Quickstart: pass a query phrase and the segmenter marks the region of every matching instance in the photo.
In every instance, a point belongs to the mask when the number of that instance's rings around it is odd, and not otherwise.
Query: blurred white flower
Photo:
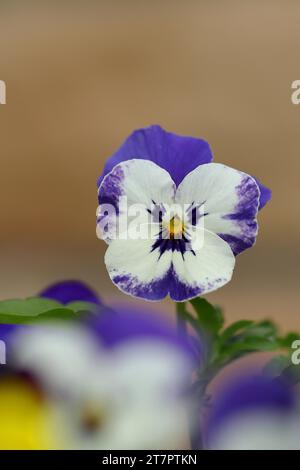
[[[185,393],[191,366],[186,357],[168,344],[154,339],[137,339],[123,343],[112,349],[101,348],[92,334],[80,326],[50,326],[20,332],[16,335],[13,347],[15,365],[34,374],[44,387],[45,391],[50,395],[52,403],[49,425],[56,439],[55,448],[74,449],[145,449],[182,448],[188,441],[188,421],[191,404]]]
[[[300,426],[300,416],[291,414],[286,416],[281,413],[261,411],[260,409],[247,412],[241,413],[228,421],[216,435],[213,441],[212,448],[224,450],[299,450],[300,446],[299,434]]]
[[[299,397],[296,391],[289,382],[278,377],[274,378],[261,374],[244,374],[231,377],[230,381],[219,390],[213,400],[207,425],[207,436],[210,449],[223,450],[285,450],[300,449],[299,431],[300,427],[300,416]]]

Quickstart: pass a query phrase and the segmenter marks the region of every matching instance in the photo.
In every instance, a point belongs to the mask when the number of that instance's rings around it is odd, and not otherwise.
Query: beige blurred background
[[[124,298],[110,282],[103,261],[105,246],[95,235],[96,181],[106,159],[133,129],[155,123],[177,133],[202,137],[209,141],[217,160],[260,177],[273,191],[273,201],[260,213],[260,233],[256,246],[239,257],[233,281],[207,298],[224,306],[228,319],[273,317],[286,330],[300,327],[299,294],[299,195],[300,107],[291,103],[291,82],[300,78],[299,41],[300,2],[291,0],[195,1],[191,0],[39,1],[15,1],[0,2],[0,78],[7,83],[7,104],[0,107],[0,148],[1,170],[0,198],[1,222],[0,247],[0,297],[16,297],[32,295],[52,281],[67,278],[80,278],[92,284],[105,299]],[[164,301],[161,308],[171,309],[169,301]]]

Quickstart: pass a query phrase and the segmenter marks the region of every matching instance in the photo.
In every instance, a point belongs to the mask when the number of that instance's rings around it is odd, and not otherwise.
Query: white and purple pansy
[[[299,410],[297,391],[287,379],[270,377],[256,372],[245,373],[232,376],[215,393],[212,399],[210,408],[206,409],[206,418],[204,428],[204,439],[207,449],[224,450],[260,450],[299,449],[299,431],[300,427]]]
[[[257,213],[271,197],[271,192],[251,176],[222,164],[212,162],[213,157],[208,143],[201,139],[180,136],[164,131],[160,126],[152,126],[134,132],[107,162],[98,183],[99,206],[97,220],[97,232],[108,244],[105,261],[108,272],[115,285],[127,294],[153,301],[160,300],[169,295],[174,301],[183,301],[215,290],[230,281],[235,263],[235,256],[254,244],[257,233]]]
[[[194,352],[194,346],[182,334],[178,335],[172,325],[158,315],[148,314],[140,310],[134,312],[119,307],[113,313],[107,308],[102,315],[93,315],[78,322],[40,325],[17,331],[12,335],[10,361],[12,373],[28,377],[41,393],[47,407],[46,420],[48,446],[52,449],[157,449],[181,449],[187,438],[187,428],[188,418],[192,413],[194,405],[190,392],[190,382],[197,358]],[[191,419],[191,428],[196,425]]]

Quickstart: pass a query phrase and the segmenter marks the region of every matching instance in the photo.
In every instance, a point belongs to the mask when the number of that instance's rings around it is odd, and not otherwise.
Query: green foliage
[[[224,330],[221,335],[221,339],[223,343],[224,343],[229,340],[236,334],[240,332],[253,325],[254,323],[253,321],[247,320],[241,320],[231,324],[231,325],[224,329]]]
[[[19,299],[5,300],[0,302],[0,315],[7,315],[30,316],[28,317],[35,316],[58,308],[62,305],[58,302],[53,300],[36,297],[25,299]]]
[[[300,334],[298,334],[294,332],[289,332],[284,336],[279,338],[279,341],[282,348],[290,348],[293,342],[300,339]]]
[[[224,323],[224,317],[222,311],[218,306],[214,306],[206,300],[202,298],[196,298],[190,301],[192,305],[197,316],[197,320],[199,328],[204,330],[212,335],[216,335],[222,327]]]
[[[292,342],[296,339],[300,339],[300,334],[294,333],[289,333],[282,337],[279,334],[276,326],[271,320],[265,320],[257,322],[250,320],[243,320],[237,321],[224,328],[224,316],[220,308],[211,304],[206,300],[202,298],[197,298],[190,301],[193,310],[190,313],[185,306],[185,313],[186,319],[194,329],[199,336],[203,347],[203,363],[199,372],[201,376],[205,375],[210,378],[214,376],[221,368],[237,359],[254,352],[271,351],[277,351],[283,349],[290,349]],[[274,363],[270,364],[270,369],[276,365],[274,359]],[[280,368],[279,359],[277,359],[277,368]],[[284,363],[283,358],[280,363]]]
[[[90,302],[78,301],[74,301],[72,302],[67,304],[68,309],[70,309],[78,314],[87,313],[97,313],[99,310],[99,306],[95,304]]]
[[[73,302],[67,305],[60,304],[59,302],[53,300],[37,297],[32,298],[24,299],[16,299],[0,301],[0,323],[5,324],[30,324],[40,322],[62,320],[75,320],[82,314],[95,311],[96,305],[86,302]]]

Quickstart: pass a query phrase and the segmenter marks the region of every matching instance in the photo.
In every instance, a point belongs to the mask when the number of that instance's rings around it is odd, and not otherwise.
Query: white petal
[[[69,326],[61,325],[60,326],[48,325],[44,327],[34,327],[30,331],[24,330],[17,332],[13,339],[13,356],[14,364],[23,369],[28,370],[37,375],[47,388],[54,392],[67,393],[71,395],[75,395],[81,391],[81,386],[84,382],[82,377],[87,374],[89,368],[94,366],[94,358],[98,355],[99,349],[97,342],[88,332],[83,329],[73,325]]]
[[[121,167],[124,173],[123,185],[123,189],[128,199],[128,203],[136,203],[151,204],[152,201],[170,204],[173,202],[176,187],[168,172],[154,163],[148,160],[140,160],[134,159],[129,161],[121,163],[117,167]]]
[[[221,164],[215,163],[208,163],[200,166],[186,176],[178,188],[176,194],[176,201],[183,204],[189,204],[193,202],[203,205],[202,209],[205,214],[204,227],[209,230],[221,235],[231,246],[235,254],[240,252],[252,245],[255,241],[257,230],[257,223],[256,219],[259,201],[259,189],[257,184],[251,176]]]
[[[118,385],[118,389],[124,390],[129,387],[135,395],[134,402],[137,405],[139,400],[151,400],[166,399],[170,396],[174,397],[179,396],[179,392],[189,383],[190,374],[192,370],[191,363],[180,351],[163,341],[154,338],[149,339],[143,338],[143,341],[129,341],[122,344],[114,350],[114,363],[115,381]],[[128,396],[128,392],[122,395]]]
[[[172,252],[168,250],[161,255],[159,250],[152,251],[153,239],[123,240],[118,240],[113,240],[106,251],[105,258],[106,267],[112,280],[120,290],[133,296],[145,298],[149,300],[158,300],[164,298],[168,292],[168,284],[165,279],[170,269],[172,256]]]
[[[178,250],[173,253],[173,261],[174,281],[170,290],[170,295],[173,300],[181,301],[213,291],[226,284],[231,279],[235,263],[235,258],[229,245],[217,235],[204,229],[202,240],[194,239],[191,246],[191,250],[186,251],[183,256]]]
[[[232,450],[299,450],[299,441],[298,437],[299,423],[298,417],[273,411],[254,409],[250,413],[246,411],[228,419],[220,426],[212,440],[210,447],[211,449]]]
[[[133,159],[116,165],[108,175],[107,174],[99,188],[99,197],[100,205],[97,211],[97,235],[109,243],[113,239],[119,238],[120,233],[127,232],[129,224],[132,227],[151,222],[152,217],[149,213],[155,204],[163,203],[168,204],[173,204],[176,187],[168,172],[149,160]]]

